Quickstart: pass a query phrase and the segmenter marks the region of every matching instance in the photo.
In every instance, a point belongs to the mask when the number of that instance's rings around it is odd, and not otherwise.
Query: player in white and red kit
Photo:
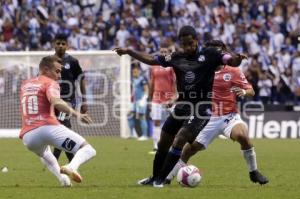
[[[213,113],[209,122],[199,134],[193,143],[185,145],[180,159],[167,178],[169,181],[174,178],[180,168],[186,165],[191,156],[192,156],[201,150],[205,150],[212,141],[218,136],[222,134],[231,139],[238,142],[241,146],[241,150],[248,166],[250,179],[254,183],[264,184],[268,183],[268,179],[259,172],[257,168],[256,155],[253,145],[248,136],[247,126],[238,114],[236,97],[245,97],[254,95],[254,90],[245,77],[240,68],[235,68],[221,65],[219,70],[215,72],[213,88],[213,95],[212,99],[213,105]]]
[[[152,139],[153,137],[154,150],[149,153],[155,153],[160,136],[161,129],[161,125],[167,115],[166,113],[168,105],[169,107],[175,99],[176,95],[176,78],[173,70],[171,67],[167,68],[164,68],[160,66],[152,66],[150,76],[150,95],[152,99],[151,108],[151,117],[154,123],[153,132]],[[163,53],[164,48],[161,48],[161,53]]]
[[[72,186],[69,177],[76,182],[81,182],[82,178],[78,172],[78,167],[96,155],[96,151],[83,137],[71,130],[60,124],[56,118],[54,112],[54,108],[60,111],[65,112],[80,119],[83,122],[88,124],[92,122],[91,118],[86,114],[82,114],[69,107],[64,101],[60,99],[60,87],[56,81],[60,79],[61,75],[61,65],[58,58],[55,56],[47,56],[42,59],[39,65],[39,76],[27,80],[22,83],[20,95],[22,119],[22,128],[19,136],[22,140],[25,146],[40,157],[42,161],[47,167],[59,180],[63,186]],[[49,148],[49,145],[71,153],[75,153],[75,155],[71,162],[67,165],[60,167],[56,159]]]

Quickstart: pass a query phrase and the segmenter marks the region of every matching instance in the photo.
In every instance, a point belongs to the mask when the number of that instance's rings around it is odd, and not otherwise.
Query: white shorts
[[[35,153],[40,156],[42,156],[48,145],[53,146],[56,148],[72,153],[76,153],[81,145],[85,142],[85,139],[80,135],[69,129],[63,125],[45,125],[32,130],[26,133],[23,137],[23,143],[27,148]]]
[[[232,130],[235,125],[240,124],[244,124],[247,128],[247,125],[241,118],[239,114],[235,113],[231,113],[226,115],[220,116],[211,116],[210,120],[203,130],[201,131],[195,140],[197,142],[201,144],[206,148],[207,148],[210,143],[219,135],[223,135],[228,138],[230,138],[230,135]]]
[[[151,103],[151,116],[152,120],[165,120],[167,118],[168,114],[168,110],[165,105],[157,103]]]

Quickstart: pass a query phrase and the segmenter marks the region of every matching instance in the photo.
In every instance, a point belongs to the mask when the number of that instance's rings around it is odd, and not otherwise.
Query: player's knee
[[[198,142],[193,142],[191,145],[191,152],[193,155],[197,153],[197,152],[205,149],[205,146]]]
[[[93,147],[88,143],[86,144],[82,147],[80,148],[83,148],[84,147],[87,152],[88,150],[89,155],[92,157],[96,156],[96,152],[97,153],[95,149],[93,148],[95,147]]]
[[[236,141],[243,146],[246,146],[251,145],[250,139],[249,138],[247,134],[242,132],[238,132],[240,133],[235,133],[234,137],[234,141]]]
[[[244,141],[245,141],[249,139],[248,137],[248,133],[246,128],[243,124],[239,124],[237,125],[232,129],[231,134],[231,138],[235,141],[239,141],[237,142]]]
[[[177,148],[183,148],[183,147],[186,143],[187,141],[183,135],[177,135],[174,140],[173,142],[173,146]]]
[[[177,143],[180,145],[184,146],[184,144],[188,142],[188,143],[192,144],[194,142],[195,138],[195,137],[191,132],[187,131],[183,131],[179,134],[178,135],[177,137],[176,135],[177,139]]]

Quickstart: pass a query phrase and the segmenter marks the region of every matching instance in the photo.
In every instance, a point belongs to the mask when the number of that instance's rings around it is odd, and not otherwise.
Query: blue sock
[[[131,137],[132,136],[134,136],[135,122],[135,118],[133,117],[129,117],[128,119],[128,123],[130,130]]]
[[[140,125],[141,127],[142,135],[147,137],[147,131],[148,129],[146,119],[140,119]]]

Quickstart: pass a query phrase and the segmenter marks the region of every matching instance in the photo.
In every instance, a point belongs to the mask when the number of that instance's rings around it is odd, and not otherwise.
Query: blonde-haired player
[[[38,155],[49,170],[51,172],[56,176],[63,186],[72,186],[69,177],[76,182],[80,183],[82,179],[81,175],[77,171],[80,165],[86,162],[96,155],[96,151],[83,137],[59,123],[54,114],[54,108],[60,111],[65,112],[79,119],[86,124],[90,124],[92,121],[90,117],[86,114],[82,114],[69,107],[60,97],[60,87],[56,81],[60,79],[62,66],[59,62],[60,60],[55,56],[48,56],[41,59],[39,66],[39,76],[24,81],[21,86],[20,98],[21,102],[22,128],[19,136],[23,141],[24,145],[31,151]],[[75,154],[75,155],[71,162],[64,166],[60,167],[56,159],[49,148],[49,146],[53,146],[62,150]]]

